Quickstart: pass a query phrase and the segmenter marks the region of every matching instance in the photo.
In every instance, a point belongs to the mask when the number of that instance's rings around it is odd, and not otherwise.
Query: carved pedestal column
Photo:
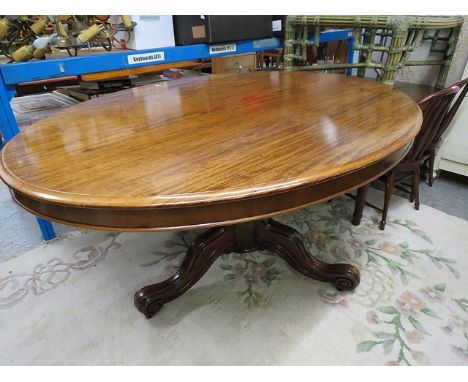
[[[216,259],[223,254],[233,252],[248,252],[265,249],[276,253],[298,271],[308,277],[325,282],[333,283],[338,290],[353,290],[359,283],[360,278],[358,269],[352,265],[344,264],[330,264],[322,262],[311,255],[306,248],[300,234],[294,229],[271,219],[262,221],[252,222],[225,227],[213,228],[198,236],[189,248],[185,257],[177,272],[170,278],[162,282],[144,287],[134,295],[135,306],[149,319],[160,310],[164,304],[180,296],[196,283],[207,271]]]

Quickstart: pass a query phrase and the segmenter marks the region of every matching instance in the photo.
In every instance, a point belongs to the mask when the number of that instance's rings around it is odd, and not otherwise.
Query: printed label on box
[[[280,19],[278,20],[273,20],[272,23],[272,28],[273,32],[277,31],[281,31],[282,29],[282,20]]]
[[[209,53],[210,55],[215,54],[231,52],[236,52],[236,44],[228,44],[224,45],[220,45],[210,46],[209,49]]]
[[[143,63],[150,62],[164,61],[165,59],[164,51],[161,51],[157,52],[153,52],[141,54],[129,55],[128,58],[128,64],[130,65]]]

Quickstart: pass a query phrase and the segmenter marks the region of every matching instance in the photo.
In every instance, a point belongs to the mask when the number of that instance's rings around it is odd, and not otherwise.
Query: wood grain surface
[[[329,196],[338,194],[367,181],[359,172],[369,179],[385,171],[403,157],[423,120],[418,105],[402,92],[372,80],[330,74],[299,72],[258,72],[198,77],[135,88],[107,95],[67,109],[29,127],[6,145],[1,155],[0,176],[14,192],[15,197],[23,206],[40,215],[77,225],[109,228],[116,227],[111,220],[94,225],[87,216],[78,221],[40,209],[37,205],[65,210],[69,207],[94,210],[93,217],[99,216],[102,209],[112,210],[159,209],[168,214],[176,208],[210,207],[227,203],[257,199],[263,203],[288,196],[283,193],[300,193],[307,189],[320,188],[324,194],[309,200],[303,195],[300,202],[278,206],[271,205],[261,216],[269,216],[326,198],[327,183],[343,177],[349,180],[346,185],[330,187]],[[122,217],[117,227],[133,229],[161,229],[185,226],[181,221],[166,223],[150,217],[154,222],[130,223]],[[210,212],[186,226],[208,226],[236,220],[253,219],[256,207],[244,216],[239,211],[234,219],[210,221]]]

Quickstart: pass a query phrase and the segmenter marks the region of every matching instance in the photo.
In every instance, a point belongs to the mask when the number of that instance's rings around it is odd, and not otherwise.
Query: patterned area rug
[[[142,286],[164,279],[173,274],[195,232],[175,233],[111,234],[103,232],[75,233],[63,239],[32,250],[0,264],[0,364],[7,365],[230,365],[468,365],[468,222],[423,205],[418,213],[405,199],[394,196],[386,231],[378,230],[378,214],[367,208],[361,226],[355,227],[348,222],[354,205],[350,199],[342,198],[283,216],[279,220],[296,228],[304,235],[312,252],[325,261],[353,263],[361,269],[361,285],[352,293],[339,293],[331,286],[307,278],[290,269],[280,258],[265,252],[226,255],[218,260],[197,285],[180,298],[166,305],[160,313],[148,321],[133,306],[133,293]],[[371,199],[381,200],[382,194],[373,190]]]

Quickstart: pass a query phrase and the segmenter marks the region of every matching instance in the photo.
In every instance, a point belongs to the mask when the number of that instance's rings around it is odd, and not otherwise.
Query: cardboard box
[[[115,37],[118,40],[124,39],[126,42],[126,48],[136,50],[158,48],[175,46],[174,32],[172,16],[158,15],[132,15],[131,18],[136,24],[133,31],[129,32],[125,31],[119,31]],[[122,23],[121,17],[113,15],[109,18],[114,29],[117,25]]]
[[[177,45],[208,44],[213,43],[237,41],[272,37],[273,33],[272,26],[272,16],[258,15],[252,16],[248,15],[216,16],[198,16],[185,15],[183,16],[174,16],[174,32]]]
[[[256,67],[256,53],[245,53],[247,54],[232,55],[228,56],[214,57],[212,59],[212,74],[228,73],[232,73],[245,72],[255,71]]]

